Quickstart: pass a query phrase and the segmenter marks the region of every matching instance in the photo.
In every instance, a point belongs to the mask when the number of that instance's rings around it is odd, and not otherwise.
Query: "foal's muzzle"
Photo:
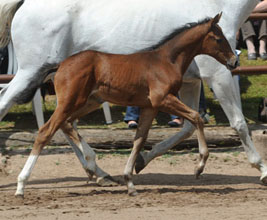
[[[239,61],[238,62],[238,57],[234,55],[235,56],[231,56],[233,57],[227,61],[227,65],[226,65],[229,70],[231,70],[235,69],[238,65]]]

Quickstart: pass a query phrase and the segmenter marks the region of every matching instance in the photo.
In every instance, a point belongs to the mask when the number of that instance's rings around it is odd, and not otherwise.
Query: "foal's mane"
[[[172,32],[164,37],[156,44],[150,47],[146,48],[140,51],[149,51],[157,49],[164,44],[173,38],[177,35],[185,31],[186,30],[190,29],[199,25],[204,24],[210,21],[211,18],[209,17],[206,18],[197,22],[188,23],[183,26],[173,30]]]

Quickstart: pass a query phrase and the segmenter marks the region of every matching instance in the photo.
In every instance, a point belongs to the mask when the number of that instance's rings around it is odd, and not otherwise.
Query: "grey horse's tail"
[[[14,16],[19,7],[24,3],[24,0],[1,0],[0,5],[0,16],[1,20],[0,25],[0,48],[6,47],[11,38],[10,30],[11,28],[11,24]]]

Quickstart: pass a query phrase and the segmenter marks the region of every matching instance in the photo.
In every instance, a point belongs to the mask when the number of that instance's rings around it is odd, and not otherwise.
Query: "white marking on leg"
[[[27,160],[26,163],[23,168],[21,172],[18,177],[17,182],[17,189],[15,195],[24,195],[24,190],[26,182],[28,179],[31,173],[34,166],[35,165],[39,155],[30,155]]]
[[[134,186],[132,176],[133,178],[133,170],[136,159],[139,152],[146,138],[142,137],[140,137],[134,141],[133,148],[131,153],[128,159],[124,172],[124,176],[128,190],[128,194],[132,196],[138,195],[137,194],[137,192]]]

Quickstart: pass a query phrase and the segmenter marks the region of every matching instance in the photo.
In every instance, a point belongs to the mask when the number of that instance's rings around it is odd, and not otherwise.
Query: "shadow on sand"
[[[162,186],[156,190],[158,193],[162,194],[170,192],[192,192],[201,193],[206,192],[220,194],[225,194],[232,193],[238,191],[243,191],[248,190],[248,188],[236,189],[231,187],[231,185],[254,184],[260,184],[258,176],[239,176],[233,175],[211,174],[204,174],[203,178],[196,180],[194,175],[166,174],[158,173],[149,173],[145,174],[134,175],[134,182],[136,186]],[[88,179],[85,177],[66,177],[62,178],[47,179],[30,181],[26,185],[27,190],[36,189],[62,189],[67,188],[71,189],[80,188],[89,188],[89,193],[70,193],[67,195],[71,197],[78,196],[83,196],[95,194],[116,194],[127,193],[126,186],[124,190],[116,186],[111,188],[102,187],[98,187],[95,183],[86,183]],[[16,182],[4,185],[0,185],[0,191],[7,191],[14,190],[16,186]],[[123,176],[119,175],[120,176],[114,176],[113,178],[120,183],[123,184]],[[137,192],[142,193],[154,191],[156,189],[141,189]],[[214,189],[207,186],[224,186],[223,188],[219,187]],[[58,186],[61,183],[69,183],[69,185],[64,184],[64,186]],[[191,187],[188,189],[180,188],[178,187]],[[178,188],[174,188],[176,185]],[[196,187],[202,187],[200,188],[194,188]],[[266,190],[263,187],[262,190]],[[47,186],[42,186],[44,184]],[[58,184],[56,186],[53,184]],[[93,186],[93,190],[91,190]]]

